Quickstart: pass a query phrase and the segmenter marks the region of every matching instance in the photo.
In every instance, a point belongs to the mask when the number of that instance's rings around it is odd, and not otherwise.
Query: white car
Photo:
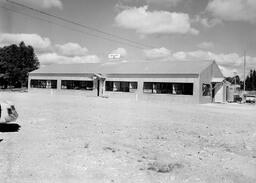
[[[17,117],[18,119],[18,114],[15,108],[14,104],[10,103],[12,102],[6,101],[4,102],[0,102],[0,123],[7,123],[16,121]]]
[[[246,103],[255,103],[256,101],[256,97],[253,95],[248,95],[247,97],[246,95],[245,101],[246,99]]]

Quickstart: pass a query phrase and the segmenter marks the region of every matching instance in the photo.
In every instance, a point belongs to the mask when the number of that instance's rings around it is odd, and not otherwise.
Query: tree
[[[21,42],[18,46],[14,44],[9,46],[6,46],[2,48],[0,48],[0,85],[5,88],[9,87],[7,86],[19,87],[27,85],[28,77],[28,73],[34,70],[39,68],[39,62],[34,52],[34,50],[32,46],[26,46],[24,42]]]
[[[237,75],[233,77],[227,77],[226,80],[228,81],[232,84],[238,84],[239,85],[241,81],[239,75]]]
[[[245,81],[246,90],[250,91],[255,90],[256,90],[256,70],[250,70],[249,76],[248,74]]]

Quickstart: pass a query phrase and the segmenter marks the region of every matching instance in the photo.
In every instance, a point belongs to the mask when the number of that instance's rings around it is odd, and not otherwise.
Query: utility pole
[[[246,51],[244,51],[244,84],[243,91],[245,95],[245,87],[246,73],[245,75],[246,69]]]

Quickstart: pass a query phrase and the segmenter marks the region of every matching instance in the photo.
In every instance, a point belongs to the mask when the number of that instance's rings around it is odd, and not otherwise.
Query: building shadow
[[[8,124],[0,124],[0,132],[6,133],[7,132],[18,132],[21,126],[18,124],[14,123],[10,123]]]

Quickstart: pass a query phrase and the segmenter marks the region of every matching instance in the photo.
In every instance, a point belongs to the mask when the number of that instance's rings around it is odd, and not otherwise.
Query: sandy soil
[[[20,115],[17,122],[6,126],[0,125],[0,183],[17,183],[21,182],[30,183],[40,182],[65,183],[89,182],[103,183],[107,182],[130,183],[165,183],[169,182],[206,183],[256,183],[256,105],[224,104],[185,105],[164,104],[123,99],[117,99],[64,95],[51,95],[41,94],[0,92],[0,100],[8,99],[14,102]]]

